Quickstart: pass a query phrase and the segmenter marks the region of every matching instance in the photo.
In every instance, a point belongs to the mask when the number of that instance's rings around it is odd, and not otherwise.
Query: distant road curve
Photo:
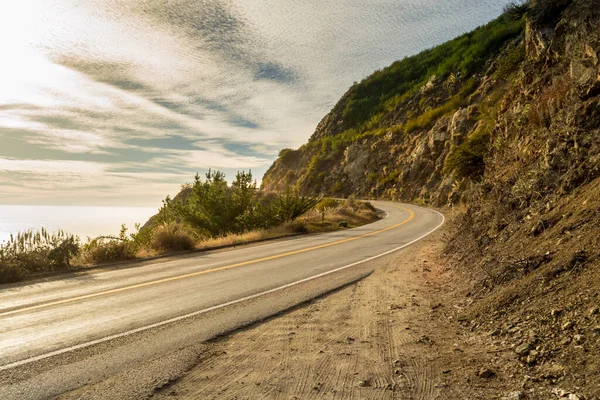
[[[387,213],[386,218],[371,224],[344,231],[313,235],[224,251],[204,253],[154,263],[64,278],[55,278],[37,283],[0,288],[0,399],[36,399],[54,397],[103,380],[150,365],[171,362],[175,365],[183,363],[193,346],[216,335],[263,318],[364,276],[378,266],[389,254],[406,247],[435,231],[444,223],[444,216],[436,211],[411,205],[389,202],[372,202]],[[167,367],[157,368],[155,381],[162,379]]]

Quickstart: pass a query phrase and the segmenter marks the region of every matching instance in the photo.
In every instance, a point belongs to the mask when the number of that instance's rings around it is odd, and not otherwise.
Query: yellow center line
[[[128,291],[139,288],[151,286],[198,276],[206,274],[240,267],[290,256],[320,249],[344,243],[375,235],[401,226],[411,221],[414,217],[414,212],[407,208],[395,206],[393,207],[403,209],[409,213],[409,217],[405,220],[392,226],[376,231],[354,237],[348,238],[333,242],[280,254],[215,268],[167,278],[147,282],[104,291],[70,298],[41,304],[37,305],[0,313],[0,317],[8,316],[23,312],[41,309],[102,296]]]

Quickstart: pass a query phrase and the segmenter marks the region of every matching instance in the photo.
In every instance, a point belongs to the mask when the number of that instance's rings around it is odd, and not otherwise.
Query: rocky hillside
[[[454,204],[454,216],[445,252],[449,267],[471,283],[462,321],[469,330],[499,347],[496,360],[510,360],[511,369],[492,364],[497,386],[519,378],[518,398],[577,398],[600,399],[600,234],[600,9],[596,0],[534,0],[526,5],[511,7],[504,16],[469,34],[379,71],[350,89],[319,125],[308,143],[297,150],[284,150],[264,178],[264,188],[276,190],[291,184],[303,192],[399,199],[438,206]]]
[[[343,196],[353,193],[361,196],[396,199],[442,205],[467,197],[487,171],[493,171],[504,161],[515,168],[513,158],[502,156],[513,151],[511,137],[529,145],[533,140],[544,148],[548,132],[557,132],[558,127],[549,127],[565,103],[572,107],[562,112],[573,116],[593,112],[592,102],[598,88],[594,28],[584,28],[594,24],[594,15],[579,8],[592,7],[589,1],[544,0],[535,2],[524,18],[525,7],[514,7],[491,23],[443,45],[398,62],[374,74],[350,88],[329,114],[321,121],[308,143],[297,150],[285,149],[263,178],[264,189],[279,190],[292,185],[302,192]],[[571,164],[572,156],[560,157],[567,149],[560,135],[554,135],[546,150],[551,163]],[[528,156],[539,153],[528,147]],[[575,105],[586,107],[576,112]],[[527,140],[521,136],[526,130]],[[577,103],[569,102],[571,96]],[[593,118],[587,124],[594,124]]]
[[[483,158],[500,98],[504,96],[525,55],[525,24],[523,7],[514,7],[511,11],[492,22],[445,44],[405,59],[377,72],[350,88],[329,114],[321,121],[308,143],[297,150],[285,149],[263,178],[264,189],[280,191],[290,185],[304,193],[343,196],[353,193],[359,196],[423,201],[444,205],[455,189],[454,185],[464,177],[477,180],[483,173]]]

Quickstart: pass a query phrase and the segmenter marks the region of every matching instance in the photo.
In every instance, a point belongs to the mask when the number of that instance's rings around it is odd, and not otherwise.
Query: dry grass
[[[263,230],[252,231],[240,234],[231,234],[223,237],[206,239],[196,244],[195,249],[201,249],[237,245],[257,241],[287,236],[294,233],[288,224]]]
[[[325,213],[325,221],[322,221],[322,213],[314,210],[307,213],[293,222],[276,227],[264,230],[251,231],[241,234],[233,234],[223,237],[204,240],[196,244],[196,249],[204,249],[218,247],[238,245],[257,241],[284,237],[296,234],[325,232],[346,229],[339,224],[343,221],[348,221],[348,229],[376,221],[379,218],[376,212],[368,206],[359,204],[355,210],[347,206],[343,206],[333,209],[328,209]]]

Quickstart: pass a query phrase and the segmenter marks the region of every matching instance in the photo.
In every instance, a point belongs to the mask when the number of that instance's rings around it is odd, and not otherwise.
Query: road
[[[114,392],[99,397],[127,397],[139,395],[174,378],[178,371],[189,367],[199,355],[196,345],[217,335],[262,319],[362,277],[376,268],[379,259],[422,238],[443,224],[443,216],[434,211],[410,205],[386,202],[374,202],[375,206],[389,213],[385,219],[354,229],[272,242],[265,244],[153,262],[147,265],[126,267],[0,288],[0,399],[42,399],[75,393],[83,387],[108,382],[120,375],[128,377],[129,387],[125,390],[113,382],[109,386]]]

